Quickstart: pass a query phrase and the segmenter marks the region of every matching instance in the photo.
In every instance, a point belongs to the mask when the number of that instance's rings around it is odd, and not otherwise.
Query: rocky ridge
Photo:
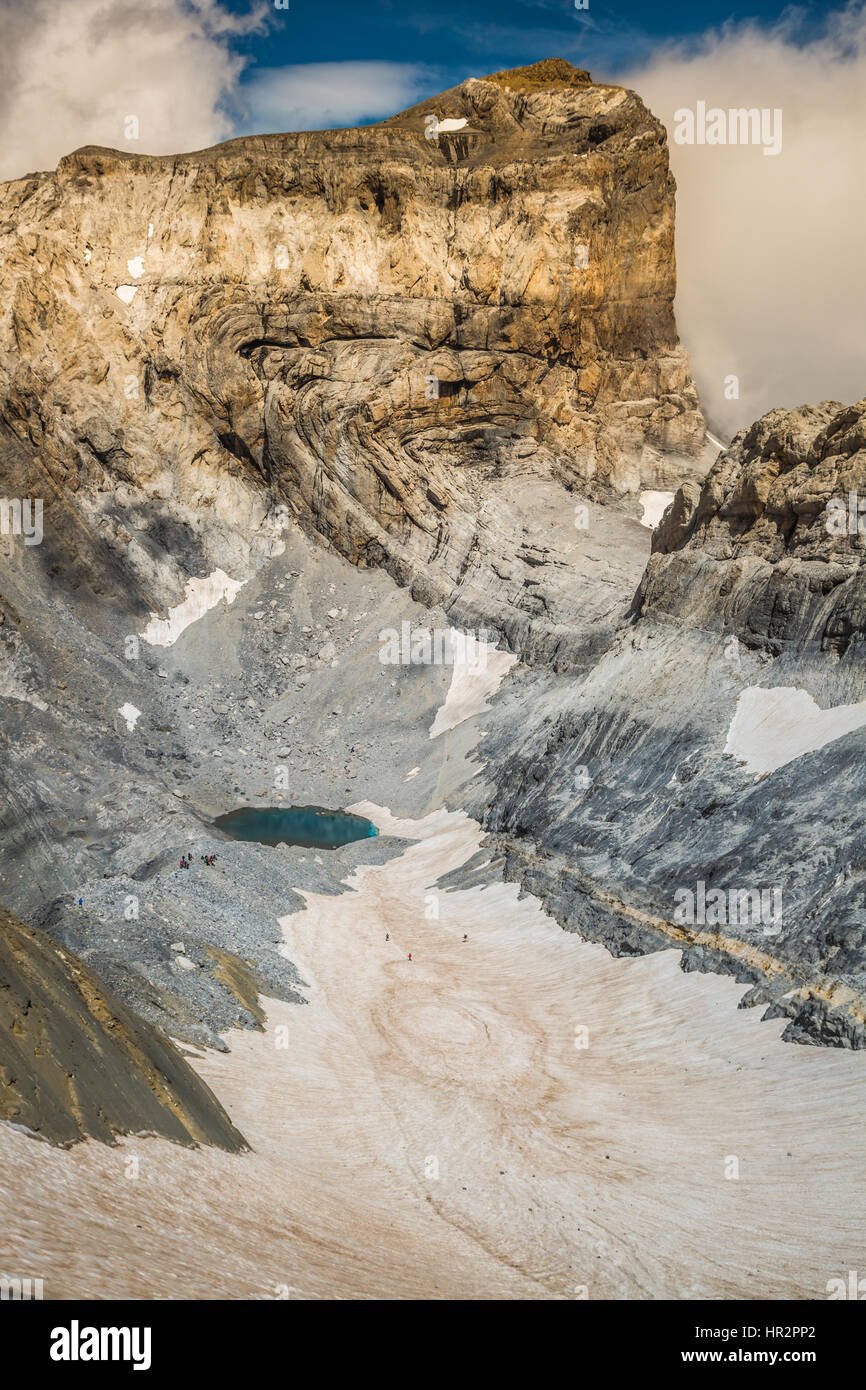
[[[793,411],[776,409],[739,434],[710,471],[701,488],[694,482],[685,483],[653,538],[652,554],[637,599],[637,612],[686,616],[708,628],[735,633],[744,643],[778,657],[786,650],[846,659],[859,666],[866,613],[866,575],[862,562],[864,542],[854,501],[853,534],[848,499],[861,495],[866,444],[866,402],[845,407],[834,401]]]
[[[6,466],[23,495],[45,495],[74,571],[101,561],[148,612],[179,602],[187,576],[222,568],[247,573],[269,555],[286,511],[358,565],[383,566],[424,604],[444,603],[464,625],[495,622],[516,649],[550,659],[576,618],[567,593],[539,591],[537,567],[548,558],[507,504],[526,482],[553,480],[584,498],[669,486],[704,468],[704,422],[674,320],[674,191],[663,128],[632,91],[598,83],[562,61],[468,82],[387,121],[362,129],[250,137],[191,155],[157,158],[88,147],[63,159],[57,170],[5,185],[0,200],[0,372],[4,382],[0,410]]]
[[[171,1043],[159,1031],[131,1013],[77,957],[0,908],[0,1023],[4,1040],[0,1068],[0,1118],[44,1140],[65,1144],[87,1137],[113,1143],[116,1135],[133,1132],[156,1134],[186,1145],[206,1143],[239,1152],[246,1144],[212,1093]]]
[[[687,483],[679,490],[653,537],[653,551],[629,612],[609,649],[579,686],[539,674],[512,697],[528,714],[517,750],[508,730],[515,706],[504,702],[491,718],[485,792],[471,809],[492,828],[507,872],[541,897],[562,923],[627,954],[668,945],[684,946],[684,968],[723,969],[754,986],[743,1002],[789,1016],[788,1038],[860,1048],[866,1044],[866,827],[858,788],[866,771],[863,535],[842,533],[835,519],[866,486],[866,402],[773,411],[734,439],[699,488]],[[726,892],[778,888],[785,903],[778,931],[760,920],[684,925],[676,921],[677,891],[697,892],[697,883]],[[750,766],[748,746],[763,750],[767,771]],[[826,726],[840,710],[849,712],[846,727]],[[757,708],[757,725],[750,730],[748,711]],[[753,743],[740,746],[743,727]]]

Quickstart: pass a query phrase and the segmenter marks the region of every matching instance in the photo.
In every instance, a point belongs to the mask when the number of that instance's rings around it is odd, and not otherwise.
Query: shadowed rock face
[[[356,564],[384,566],[425,604],[448,601],[457,616],[511,623],[515,610],[555,627],[566,605],[545,603],[524,584],[520,535],[490,500],[490,485],[553,477],[583,491],[678,485],[704,441],[698,400],[674,321],[674,191],[663,128],[631,91],[593,82],[562,61],[468,82],[385,122],[360,129],[253,137],[190,155],[154,158],[88,147],[62,160],[57,170],[6,185],[0,196],[3,319],[0,325],[0,416],[23,495],[44,495],[58,514],[71,510],[64,544],[75,549],[84,523],[145,608],[178,601],[183,576],[213,567],[216,553],[234,572],[267,548],[273,505],[282,505]]]
[[[851,502],[866,495],[866,401],[845,408],[833,402],[792,410],[774,410],[739,435],[718,459],[702,487],[684,484],[659,525],[630,616],[605,653],[579,686],[538,677],[521,702],[527,714],[517,751],[506,730],[515,713],[503,704],[489,720],[487,787],[474,810],[496,833],[509,872],[543,899],[559,920],[625,954],[684,944],[686,968],[721,969],[755,985],[745,1001],[791,1019],[786,1037],[858,1048],[866,1047],[866,819],[861,791],[866,768],[864,537],[850,532]],[[760,923],[732,921],[676,925],[677,890],[695,891],[699,880],[710,890],[779,889],[783,905],[780,927],[768,934]],[[743,745],[760,756],[750,766]]]
[[[171,1044],[152,1027],[127,1009],[77,957],[0,907],[0,1117],[52,1142],[67,1144],[88,1136],[112,1143],[116,1134],[153,1133],[186,1145],[209,1143],[231,1150],[243,1150],[245,1142],[211,1092]]]

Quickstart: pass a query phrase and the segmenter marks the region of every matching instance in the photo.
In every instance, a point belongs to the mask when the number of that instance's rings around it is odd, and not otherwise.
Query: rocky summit
[[[786,1123],[799,1095],[819,1093],[828,1126],[863,1092],[857,1052],[866,1045],[866,866],[863,855],[866,402],[774,409],[720,450],[708,435],[675,321],[674,190],[663,127],[634,93],[555,60],[475,79],[370,127],[241,138],[198,153],[154,158],[90,146],[0,189],[0,698],[3,740],[0,857],[0,1116],[28,1135],[65,1143],[146,1133],[215,1150],[189,1157],[212,1207],[209,1296],[253,1260],[242,1233],[294,1269],[261,1193],[319,1250],[332,1245],[334,1193],[349,1201],[358,1242],[333,1274],[311,1259],[310,1287],[362,1296],[430,1292],[447,1264],[454,1296],[523,1296],[525,1280],[561,1297],[578,1259],[604,1259],[605,1296],[669,1296],[681,1228],[706,1230],[689,1296],[719,1296],[739,1288],[719,1249],[752,1268],[755,1211],[734,1221],[710,1188],[671,1201],[666,1185],[722,1122],[760,1111],[773,1155],[792,1158]],[[652,1249],[671,1240],[670,1264],[627,1261],[618,1242],[624,1216],[599,1178],[597,1230],[573,1229],[561,1153],[571,1173],[619,1172],[639,1184]],[[232,839],[219,828],[279,807],[351,814],[364,836],[334,848],[314,838]],[[494,1214],[507,1208],[465,1179],[492,1152],[490,1180],[529,1213],[544,1175],[551,1230],[503,1236]],[[457,1113],[463,1182],[417,1197]],[[772,1274],[778,1297],[815,1297],[805,1263]],[[428,1204],[448,1217],[439,1267],[426,1267]],[[92,1284],[102,1296],[146,1296],[152,1284],[129,1275]],[[337,1157],[353,1165],[351,1185],[309,1186]],[[102,1159],[85,1158],[80,1180],[113,1188]],[[805,1226],[780,1189],[780,1218],[796,1244]],[[420,1226],[392,1227],[407,1190]],[[155,1235],[147,1269],[170,1267]],[[586,1045],[581,1084],[568,1068]]]
[[[45,493],[80,520],[57,528],[84,564],[117,566],[141,611],[176,603],[190,574],[257,563],[278,506],[357,565],[382,566],[424,603],[443,602],[469,622],[476,613],[550,633],[567,615],[568,596],[539,597],[532,536],[527,549],[513,503],[526,474],[563,485],[622,493],[674,486],[693,471],[705,443],[700,406],[674,322],[674,190],[663,127],[629,90],[597,84],[565,62],[551,62],[462,85],[383,123],[358,129],[246,138],[189,156],[148,158],[88,147],[62,160],[57,171],[6,184],[0,205],[4,453],[24,495]]]

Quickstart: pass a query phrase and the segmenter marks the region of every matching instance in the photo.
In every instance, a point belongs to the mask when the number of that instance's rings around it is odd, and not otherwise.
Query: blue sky
[[[796,11],[798,36],[806,43],[830,12],[844,7],[814,0],[791,7],[763,0],[590,0],[588,10],[576,11],[573,0],[483,0],[433,0],[428,4],[390,0],[291,0],[285,11],[264,0],[265,22],[261,31],[232,38],[231,47],[249,61],[241,80],[241,92],[257,87],[262,70],[289,69],[295,78],[299,65],[376,62],[402,66],[406,88],[373,80],[364,98],[370,110],[352,113],[352,120],[371,119],[391,113],[394,96],[406,95],[410,103],[474,76],[552,56],[566,57],[576,65],[588,68],[598,80],[611,79],[642,64],[659,45],[672,40],[696,40],[708,30],[751,22],[767,27]],[[257,98],[250,109],[233,112],[238,131],[262,128],[262,119],[277,117],[273,99],[263,109]],[[224,0],[225,7],[242,16],[250,11],[248,0]],[[301,108],[289,105],[286,115],[295,117],[295,127],[308,123]],[[339,80],[338,69],[322,69],[323,76],[335,85]]]

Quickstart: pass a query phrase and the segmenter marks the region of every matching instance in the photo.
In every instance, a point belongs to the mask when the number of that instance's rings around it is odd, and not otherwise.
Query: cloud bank
[[[75,0],[59,11],[55,0],[0,0],[0,29],[5,37],[0,57],[0,179],[16,178],[35,170],[53,168],[62,156],[87,143],[158,154],[201,149],[240,133],[318,129],[356,124],[394,114],[436,88],[436,74],[423,64],[367,61],[324,62],[255,69],[242,81],[245,60],[233,51],[232,40],[246,34],[266,32],[275,12],[266,0],[251,0],[244,14],[234,14],[219,0]]]
[[[234,133],[230,106],[244,62],[229,47],[233,37],[264,28],[267,7],[262,4],[237,17],[215,0],[77,0],[60,6],[53,0],[0,0],[0,179],[14,178],[35,170],[54,168],[60,157],[87,143],[158,154],[206,147]],[[138,139],[128,139],[129,116],[138,121]]]
[[[677,182],[678,326],[692,363],[710,426],[730,435],[775,405],[794,406],[830,398],[851,402],[866,394],[866,273],[863,248],[866,213],[863,142],[866,129],[866,5],[857,2],[824,18],[822,30],[804,42],[796,10],[771,27],[731,26],[704,36],[694,45],[670,45],[656,51],[651,61],[617,79],[636,90],[669,130],[671,163]],[[673,141],[674,113],[703,101],[710,108],[782,109],[782,147],[778,157],[766,157],[756,145],[682,145]],[[734,388],[727,378],[739,378],[739,399],[725,399]]]

